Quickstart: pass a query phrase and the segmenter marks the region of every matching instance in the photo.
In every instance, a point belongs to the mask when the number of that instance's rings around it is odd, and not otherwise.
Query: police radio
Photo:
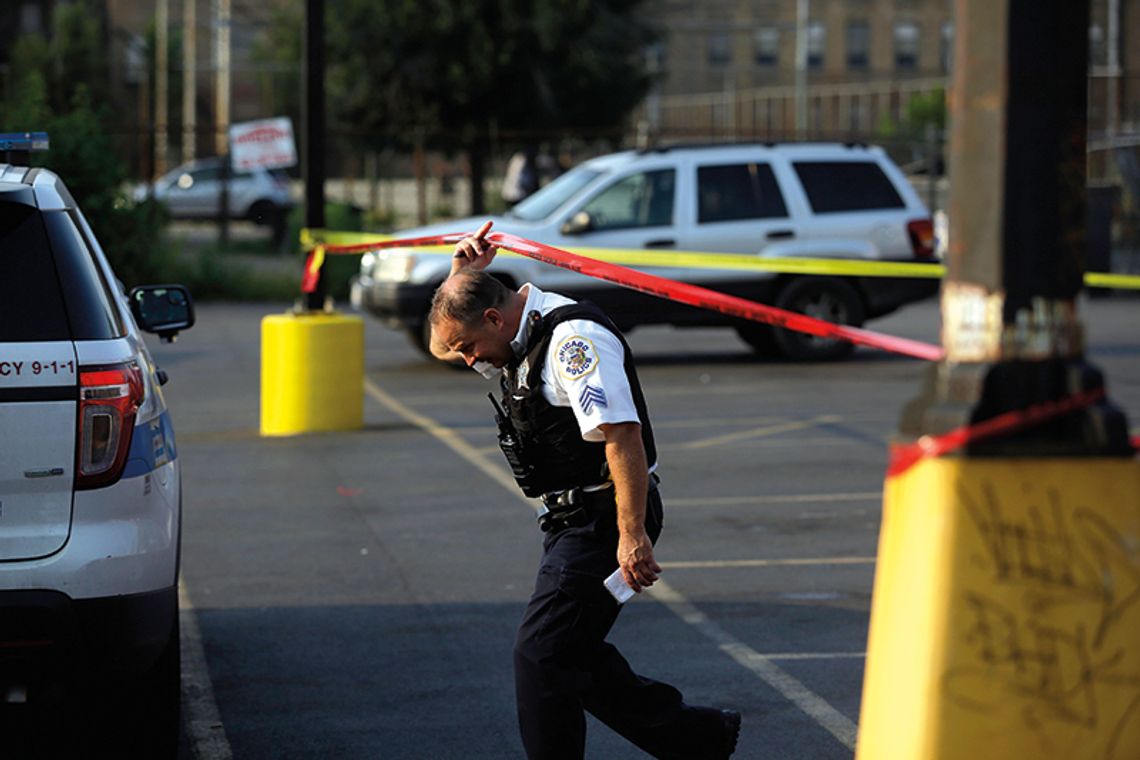
[[[521,438],[513,423],[493,394],[489,392],[488,396],[495,410],[495,422],[498,429],[498,440],[499,446],[508,462],[513,475],[526,497],[536,497],[541,495],[534,482],[534,467],[526,462]]]

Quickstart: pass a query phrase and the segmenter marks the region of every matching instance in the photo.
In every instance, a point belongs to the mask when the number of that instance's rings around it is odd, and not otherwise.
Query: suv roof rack
[[[760,146],[770,148],[780,145],[826,145],[841,146],[849,148],[868,148],[868,143],[861,141],[848,141],[844,142],[836,141],[786,140],[749,140],[737,142],[682,142],[647,146],[636,151],[640,155],[659,153],[667,153],[674,150],[709,149],[718,148],[749,147]]]

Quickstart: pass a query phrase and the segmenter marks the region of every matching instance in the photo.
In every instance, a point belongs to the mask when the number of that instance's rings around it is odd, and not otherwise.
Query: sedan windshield
[[[570,198],[600,175],[599,171],[582,167],[577,167],[560,176],[512,208],[509,214],[513,217],[527,221],[536,221],[544,219],[565,203]]]

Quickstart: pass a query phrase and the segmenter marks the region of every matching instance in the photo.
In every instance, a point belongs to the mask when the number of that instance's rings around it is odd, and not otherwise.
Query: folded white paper
[[[625,581],[620,567],[615,572],[605,579],[604,584],[606,588],[619,604],[623,604],[635,595],[636,593]]]

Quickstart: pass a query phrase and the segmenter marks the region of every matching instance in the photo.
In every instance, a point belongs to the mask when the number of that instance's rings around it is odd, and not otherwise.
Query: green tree
[[[5,131],[46,131],[50,135],[50,151],[32,156],[33,163],[55,170],[64,180],[117,271],[127,285],[160,279],[169,264],[159,243],[164,218],[161,208],[153,202],[133,204],[124,193],[125,166],[115,153],[111,135],[112,111],[101,94],[106,92],[106,76],[96,23],[89,3],[56,6],[53,21],[54,35],[51,44],[39,37],[25,36],[15,42],[5,101],[0,106]]]
[[[521,142],[570,133],[585,137],[612,136],[652,84],[644,65],[644,48],[656,39],[656,33],[635,15],[641,0],[445,0],[333,0],[326,11],[328,55],[327,90],[333,128],[353,135],[361,149],[410,148],[418,143],[450,152],[466,151],[472,170],[472,209],[481,212],[483,166],[492,133],[501,134]],[[266,52],[283,57],[300,46],[300,16],[281,13],[272,40]]]

